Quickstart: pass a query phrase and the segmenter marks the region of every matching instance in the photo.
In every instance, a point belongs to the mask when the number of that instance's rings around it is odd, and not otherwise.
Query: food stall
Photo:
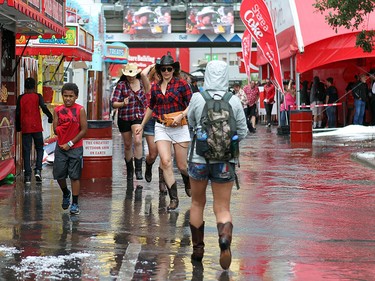
[[[31,70],[35,71],[36,62],[30,61],[21,61],[15,54],[16,49],[15,42],[16,33],[21,33],[27,36],[49,33],[53,33],[65,36],[65,0],[50,0],[46,1],[36,0],[32,1],[10,0],[6,1],[0,0],[0,59],[1,63],[0,68],[0,90],[1,88],[0,110],[0,181],[12,174],[17,174],[21,171],[22,165],[15,165],[20,163],[21,142],[15,131],[15,125],[14,121],[16,100],[19,89],[20,82],[17,70],[21,62],[25,63],[30,66]]]

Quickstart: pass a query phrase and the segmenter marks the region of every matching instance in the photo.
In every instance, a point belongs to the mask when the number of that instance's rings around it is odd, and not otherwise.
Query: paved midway
[[[375,174],[372,168],[353,159],[359,155],[365,158],[375,150],[372,142],[364,141],[342,145],[334,135],[316,139],[311,147],[291,145],[288,136],[277,136],[275,127],[270,131],[259,124],[257,133],[249,135],[241,144],[241,167],[238,172],[241,190],[233,189],[232,206],[234,230],[232,247],[233,261],[229,271],[223,271],[220,267],[218,258],[219,252],[217,232],[212,207],[212,196],[210,191],[207,199],[205,239],[206,249],[202,267],[193,267],[190,261],[191,249],[189,222],[189,210],[190,200],[184,193],[182,179],[178,176],[180,206],[177,212],[168,213],[164,210],[170,199],[159,197],[157,181],[157,165],[154,165],[154,180],[150,183],[135,180],[134,187],[126,185],[125,167],[122,154],[123,146],[117,128],[113,129],[114,150],[113,163],[113,179],[83,181],[80,202],[81,212],[80,216],[71,216],[61,209],[61,192],[52,177],[52,168],[48,165],[43,171],[44,181],[40,187],[33,183],[26,191],[21,177],[15,186],[0,186],[0,280],[176,280],[233,280],[237,281],[260,280],[290,281],[301,280],[374,280],[375,272],[375,199],[374,194]]]

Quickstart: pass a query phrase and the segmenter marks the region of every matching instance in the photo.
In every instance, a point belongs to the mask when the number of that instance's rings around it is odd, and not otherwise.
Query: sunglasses
[[[165,71],[172,72],[173,70],[173,68],[171,67],[162,67],[161,70],[161,72],[167,72]]]

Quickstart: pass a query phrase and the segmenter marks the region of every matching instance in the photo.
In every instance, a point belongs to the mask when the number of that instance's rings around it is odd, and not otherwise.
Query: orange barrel
[[[312,143],[312,111],[310,110],[291,110],[290,115],[290,131],[291,143]]]
[[[112,121],[102,120],[88,120],[88,129],[86,134],[83,140],[83,160],[84,160],[82,173],[81,177],[82,179],[105,178],[112,178],[112,157],[113,153],[112,130]]]

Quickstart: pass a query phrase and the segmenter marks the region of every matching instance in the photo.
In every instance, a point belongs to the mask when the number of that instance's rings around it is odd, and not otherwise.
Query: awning
[[[77,24],[70,24],[67,28],[66,36],[65,37],[55,34],[45,34],[38,36],[27,36],[23,34],[16,34],[16,55],[21,56],[53,55],[58,56],[63,55],[67,60],[84,61],[91,61],[94,48],[94,39],[93,35],[85,30]]]
[[[329,63],[357,58],[375,57],[374,52],[370,53],[366,53],[355,46],[357,31],[341,27],[336,30],[331,28],[326,21],[325,18],[330,11],[323,13],[318,12],[314,7],[315,0],[294,1],[284,0],[273,0],[272,3],[274,10],[279,10],[282,6],[283,13],[277,13],[274,18],[277,29],[277,41],[281,60],[286,60],[296,55],[297,59],[296,66],[297,72],[301,73]],[[371,30],[375,29],[375,10],[367,16],[361,26],[367,30]],[[257,65],[264,65],[268,62],[258,50]],[[292,13],[287,14],[285,10],[288,6]],[[298,51],[298,46],[301,46],[302,51]],[[293,6],[289,3],[295,3]]]
[[[79,47],[55,47],[57,48],[49,47],[40,47],[26,48],[23,54],[22,53],[22,49],[24,49],[20,47],[16,47],[16,55],[18,56],[22,54],[24,56],[53,55],[58,56],[62,55],[65,56],[66,60],[71,61],[69,60],[80,61],[92,61],[92,53],[91,53],[84,49]]]
[[[0,22],[6,22],[7,26],[11,20],[13,25],[14,23],[16,27],[15,33],[16,32],[31,34],[56,33],[64,36],[66,31],[65,26],[65,1],[55,0],[50,3],[54,7],[46,7],[46,1],[41,2],[43,6],[34,6],[19,0],[0,0]]]

